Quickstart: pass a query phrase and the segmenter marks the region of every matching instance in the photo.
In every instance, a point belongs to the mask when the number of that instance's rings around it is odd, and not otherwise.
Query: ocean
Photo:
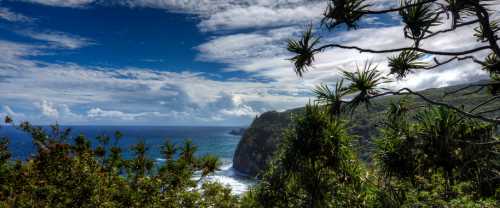
[[[218,156],[222,162],[222,166],[214,175],[207,177],[207,180],[216,181],[229,186],[232,188],[233,193],[238,194],[244,193],[255,181],[245,177],[237,173],[232,167],[232,158],[241,136],[229,134],[230,130],[237,130],[242,127],[189,127],[167,126],[61,126],[64,128],[70,128],[72,137],[82,134],[91,140],[93,145],[97,145],[96,136],[103,135],[113,136],[115,131],[119,131],[124,135],[118,145],[124,149],[123,157],[128,158],[132,157],[130,147],[143,139],[149,148],[148,155],[159,164],[165,162],[160,153],[160,149],[167,138],[172,142],[178,145],[182,145],[185,140],[191,139],[198,148],[196,154],[200,156],[208,154],[213,154]],[[34,153],[34,147],[30,136],[10,126],[3,126],[0,130],[0,137],[6,136],[10,139],[9,150],[11,151],[13,159],[26,159],[30,154]]]

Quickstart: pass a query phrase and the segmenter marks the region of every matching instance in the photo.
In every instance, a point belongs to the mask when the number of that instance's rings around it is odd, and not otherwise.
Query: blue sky
[[[335,49],[320,55],[313,70],[303,78],[297,78],[289,61],[290,54],[286,52],[286,40],[298,37],[308,23],[318,26],[327,1],[317,0],[110,0],[105,1],[87,0],[0,0],[0,101],[0,115],[11,115],[17,120],[28,120],[38,124],[54,123],[84,125],[247,125],[256,115],[269,110],[283,110],[301,106],[311,99],[311,88],[321,83],[333,84],[338,78],[338,69],[350,70],[357,64],[370,60],[380,65],[380,70],[387,70],[386,57],[391,54],[380,55],[362,54],[352,51]],[[338,30],[329,32],[318,28],[317,32],[322,35],[322,41],[340,42],[345,44],[386,48],[410,44],[402,36],[400,18],[395,14],[391,15],[365,17],[361,22],[361,28],[355,31]],[[389,87],[410,87],[416,89],[445,86],[484,78],[485,74],[471,65],[450,66],[431,72],[419,72],[402,81],[392,83]],[[453,49],[476,46],[474,40],[463,32],[451,37],[437,38],[425,46],[430,48]],[[391,5],[400,1],[372,0],[374,6]]]

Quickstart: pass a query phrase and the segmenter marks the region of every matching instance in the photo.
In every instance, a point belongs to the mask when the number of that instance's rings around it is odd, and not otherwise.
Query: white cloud
[[[60,32],[51,31],[49,32],[38,32],[27,30],[22,31],[17,32],[28,37],[38,40],[46,41],[54,46],[59,48],[70,49],[76,49],[96,44],[95,42],[87,38],[81,37]]]
[[[103,118],[113,119],[126,120],[134,120],[138,117],[146,116],[150,114],[155,114],[158,112],[154,113],[125,113],[120,111],[112,110],[103,110],[99,108],[91,108],[87,113],[88,117],[93,118],[98,118],[96,119]]]
[[[34,3],[36,3],[48,6],[61,7],[70,7],[74,8],[83,7],[96,1],[94,0],[20,0],[22,1]]]
[[[270,82],[266,83],[244,80],[213,80],[200,73],[158,71],[146,69],[128,68],[120,69],[110,68],[86,67],[68,63],[62,64],[54,64],[29,60],[23,57],[27,55],[43,53],[42,49],[33,46],[4,41],[0,41],[0,53],[0,81],[0,92],[2,96],[0,103],[11,106],[33,106],[37,108],[24,110],[31,121],[42,123],[50,123],[56,120],[62,123],[70,123],[77,124],[88,123],[97,124],[110,122],[128,124],[208,124],[246,124],[257,114],[268,110],[297,107],[302,105],[305,98],[296,95],[297,89],[283,89],[279,82]],[[44,118],[37,117],[44,114]]]
[[[305,3],[302,5],[298,5],[293,7],[283,8],[281,7],[273,8],[262,6],[256,6],[236,7],[210,15],[199,23],[199,28],[203,31],[216,31],[221,29],[228,30],[247,28],[254,28],[300,24],[308,22],[312,20],[319,20],[325,5],[326,4],[320,3],[309,4]]]
[[[27,16],[17,13],[11,11],[7,8],[4,8],[0,7],[0,18],[12,22],[29,22],[33,21],[33,19]]]
[[[317,21],[320,19],[322,12],[326,5],[326,1],[318,0],[129,0],[125,1],[116,1],[120,4],[132,7],[144,7],[166,9],[172,12],[178,12],[191,13],[197,15],[200,19],[198,26],[202,31],[230,30],[248,28],[257,28],[288,25],[300,23],[307,23],[311,21]]]
[[[39,108],[42,114],[43,115],[52,118],[58,118],[59,116],[59,111],[55,108],[54,104],[46,100],[41,101],[43,102],[38,102],[34,103],[35,106]]]
[[[310,88],[320,83],[333,83],[337,78],[340,70],[354,70],[357,65],[361,65],[367,60],[371,61],[374,65],[378,65],[378,69],[386,73],[390,72],[387,66],[387,57],[395,55],[395,53],[382,54],[360,53],[355,50],[349,50],[336,48],[327,50],[317,55],[312,70],[305,74],[304,78],[299,80],[293,72],[293,65],[287,59],[293,56],[285,50],[287,39],[297,37],[298,31],[296,27],[285,27],[281,28],[247,33],[241,33],[219,36],[196,48],[201,52],[199,59],[229,64],[228,70],[249,72],[261,77],[269,78],[277,81],[285,88],[291,88],[303,86]],[[412,46],[412,41],[404,38],[402,25],[389,26],[372,28],[366,28],[348,31],[334,32],[327,34],[320,32],[323,36],[320,44],[333,43],[339,43],[345,45],[373,49],[386,49]],[[467,62],[454,62],[429,72],[415,74],[390,86],[397,87],[404,87],[409,86],[419,90],[432,87],[439,87],[473,81],[486,78],[486,73],[480,70],[480,66],[473,64],[463,64]],[[459,28],[454,32],[441,36],[437,36],[423,42],[423,47],[430,50],[439,51],[457,51],[474,48],[480,45],[473,36],[473,26]],[[437,30],[449,27],[448,22],[443,25],[432,29]],[[478,59],[484,57],[486,53],[480,52],[475,54]],[[422,81],[433,76],[437,82]],[[443,60],[449,57],[436,56],[436,58]],[[274,31],[285,31],[282,33]]]
[[[286,39],[298,37],[305,23],[317,21],[322,9],[318,6],[325,2],[298,0],[219,0],[215,1],[163,0],[129,0],[118,2],[133,7],[150,7],[191,13],[199,17],[199,27],[201,31],[230,30],[225,33],[216,33],[206,42],[195,48],[199,51],[198,60],[227,64],[226,71],[240,71],[250,73],[255,80],[230,79],[226,80],[211,79],[207,74],[188,72],[172,72],[130,67],[118,69],[82,66],[70,63],[57,64],[34,61],[25,57],[43,54],[45,48],[0,40],[0,92],[2,105],[14,106],[38,103],[37,109],[25,114],[30,118],[36,118],[36,112],[47,116],[58,117],[59,121],[69,123],[79,123],[104,124],[109,122],[131,124],[246,124],[256,115],[268,110],[283,110],[304,105],[310,97],[311,88],[320,83],[332,84],[337,81],[339,69],[353,70],[356,64],[362,64],[369,59],[387,74],[387,58],[390,54],[378,54],[360,53],[354,50],[330,49],[318,55],[313,69],[299,79],[293,71],[293,65],[286,59],[292,56],[286,50]],[[411,42],[403,37],[401,25],[386,25],[382,27],[327,33],[320,31],[323,36],[322,43],[332,42],[375,49],[392,48],[409,46]],[[484,79],[487,75],[474,65],[453,62],[435,70],[413,73],[405,80],[390,84],[389,87],[409,87],[415,89],[439,87]],[[472,27],[463,27],[448,36],[436,37],[424,43],[424,47],[432,50],[453,51],[478,46],[472,35]],[[45,33],[39,34],[31,32],[28,36],[54,44],[61,48],[75,49],[88,45],[91,40],[60,33]],[[251,32],[239,32],[243,28],[260,28]],[[364,21],[375,24],[379,19],[372,17]],[[379,7],[388,1],[374,1]],[[485,53],[477,53],[478,58],[484,57]]]

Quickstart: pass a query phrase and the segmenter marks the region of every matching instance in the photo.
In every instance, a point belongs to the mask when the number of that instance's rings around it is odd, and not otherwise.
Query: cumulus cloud
[[[304,3],[305,4],[289,7],[279,7],[273,8],[260,6],[236,7],[213,14],[202,20],[198,25],[202,31],[214,31],[222,29],[226,30],[230,30],[246,28],[255,28],[288,25],[307,22],[312,19],[319,19],[321,13],[324,8],[325,4],[321,3],[308,4]]]
[[[310,22],[312,18],[318,21],[326,5],[326,1],[318,0],[129,0],[125,1],[116,1],[120,4],[132,7],[144,7],[164,9],[173,12],[191,13],[197,15],[200,20],[198,27],[203,31],[230,30],[249,28],[258,28],[279,26]]]
[[[56,64],[40,62],[26,59],[26,55],[43,53],[43,49],[34,46],[5,41],[0,41],[0,49],[9,49],[0,51],[0,76],[5,78],[0,84],[1,104],[12,106],[32,106],[30,117],[38,122],[49,123],[55,120],[66,123],[104,123],[112,121],[116,123],[133,124],[139,123],[154,124],[204,124],[215,121],[221,124],[247,124],[256,114],[269,110],[302,106],[304,99],[294,95],[297,89],[289,91],[276,82],[264,83],[251,80],[214,80],[209,78],[204,74],[188,72],[177,72],[159,71],[141,68],[124,68],[120,69],[112,68],[86,67],[70,63]],[[37,114],[44,115],[38,119]]]
[[[302,106],[310,99],[312,88],[320,83],[333,84],[338,80],[340,70],[351,71],[369,59],[380,70],[388,74],[387,57],[396,54],[372,54],[338,48],[327,50],[317,56],[312,70],[299,79],[293,71],[293,65],[288,59],[293,55],[286,51],[286,40],[299,37],[306,23],[318,23],[325,1],[287,0],[211,0],[127,0],[114,2],[131,7],[144,7],[165,9],[169,11],[191,13],[199,18],[198,28],[203,32],[226,30],[222,33],[206,33],[211,35],[208,41],[196,47],[198,60],[226,64],[225,71],[240,71],[248,73],[256,79],[238,79],[216,80],[205,74],[189,72],[172,72],[130,67],[120,68],[89,67],[70,63],[49,63],[31,60],[24,57],[43,54],[45,49],[36,46],[0,40],[0,84],[1,104],[6,106],[33,105],[32,114],[37,113],[69,123],[80,123],[171,124],[246,124],[256,115],[268,110],[282,110]],[[392,24],[370,25],[351,31],[338,30],[333,32],[317,31],[322,37],[322,43],[332,42],[375,49],[396,48],[410,46],[411,42],[403,37],[403,27],[395,16],[385,18],[397,19]],[[453,63],[430,71],[419,71],[410,75],[407,79],[387,84],[389,88],[409,87],[417,90],[475,81],[485,78],[486,74],[473,64]],[[422,43],[429,50],[454,51],[479,46],[472,35],[472,26],[461,28],[447,36],[438,36]],[[40,40],[50,42],[59,48],[76,49],[92,44],[91,40],[60,33],[39,33],[29,32],[25,35]],[[367,24],[375,24],[384,18],[372,16],[362,20]],[[373,0],[375,7],[391,4],[395,1]],[[94,1],[69,1],[68,5],[83,6]],[[59,1],[43,1],[47,5],[63,4]],[[428,56],[428,60],[447,58],[438,56]],[[450,25],[430,28],[437,31]],[[485,53],[476,53],[478,58],[485,57]]]
[[[218,36],[196,48],[200,51],[199,59],[229,64],[228,70],[243,71],[253,73],[259,76],[279,81],[284,87],[296,88],[298,82],[303,86],[310,88],[320,83],[334,83],[338,78],[340,70],[354,71],[356,67],[369,61],[384,73],[388,74],[387,58],[397,53],[380,54],[360,53],[355,50],[349,50],[336,48],[327,50],[317,55],[311,71],[305,74],[304,78],[298,81],[296,75],[292,72],[293,66],[287,59],[293,56],[286,51],[286,39],[296,38],[302,29],[297,27],[283,27],[279,28],[247,33],[240,33]],[[337,43],[345,45],[379,50],[384,49],[398,48],[411,46],[413,42],[403,37],[403,26],[398,24],[379,27],[367,27],[352,31],[336,31],[329,33],[317,32],[323,35],[320,43]],[[419,72],[411,75],[406,79],[390,84],[393,88],[402,87],[411,87],[415,89],[423,89],[433,87],[439,87],[485,79],[488,75],[475,64],[463,64],[467,62],[453,62],[449,64],[428,72]],[[474,48],[483,45],[476,41],[473,35],[473,26],[459,28],[454,32],[423,41],[423,47],[430,50],[451,52]],[[446,60],[446,56],[429,56],[428,60],[431,65],[433,59]],[[438,30],[450,27],[449,22],[445,22],[445,24],[431,29]],[[481,58],[488,54],[482,52],[475,53],[477,58]],[[428,81],[433,76],[433,82]]]
[[[55,108],[54,104],[46,100],[41,101],[43,102],[37,102],[33,104],[38,107],[43,115],[52,118],[58,118],[59,116],[59,111]]]

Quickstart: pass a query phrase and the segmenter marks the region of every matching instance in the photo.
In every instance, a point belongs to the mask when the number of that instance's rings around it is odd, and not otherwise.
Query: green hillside
[[[256,176],[265,166],[280,142],[280,137],[282,132],[291,122],[295,114],[300,114],[303,108],[299,108],[281,112],[272,111],[264,113],[255,119],[244,134],[238,146],[233,159],[233,167],[244,174],[251,176]],[[389,103],[396,101],[404,96],[387,96],[376,99],[368,109],[363,107],[358,108],[351,117],[346,119],[352,121],[350,132],[360,137],[353,145],[357,147],[358,151],[358,156],[365,161],[369,162],[373,147],[372,139],[378,135],[377,125],[381,120]],[[448,103],[457,106],[463,106],[464,109],[469,110],[478,104],[492,97],[485,90],[465,96],[461,95],[474,92],[478,88],[472,88],[456,94],[445,96],[446,92],[450,92],[463,87],[465,85],[458,85],[450,87],[428,89],[420,92],[424,95],[434,100]],[[412,106],[416,108],[428,105],[422,100],[414,96],[405,96],[410,102]],[[481,111],[500,108],[500,101],[495,101],[481,108]],[[499,111],[487,117],[500,116]]]

